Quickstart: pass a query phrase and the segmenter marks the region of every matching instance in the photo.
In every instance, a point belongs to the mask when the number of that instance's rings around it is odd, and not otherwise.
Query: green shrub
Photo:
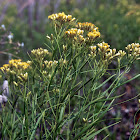
[[[112,105],[115,99],[125,94],[115,96],[115,91],[121,86],[130,81],[140,76],[138,75],[127,81],[123,78],[124,74],[129,72],[132,63],[139,58],[140,52],[140,45],[137,43],[129,44],[126,48],[126,52],[121,50],[111,49],[109,43],[101,42],[103,43],[98,43],[100,35],[99,29],[94,24],[86,22],[87,23],[77,23],[75,19],[70,15],[66,15],[63,13],[49,15],[49,19],[51,19],[54,30],[54,34],[48,35],[46,36],[50,43],[46,45],[47,49],[39,48],[37,49],[33,49],[29,55],[31,61],[24,62],[20,59],[16,60],[14,59],[9,61],[9,63],[2,66],[1,70],[8,80],[11,93],[11,97],[9,97],[8,102],[4,108],[2,103],[2,110],[0,113],[0,120],[1,132],[0,132],[2,139],[54,139],[71,139],[75,140],[80,139],[87,139],[85,140],[93,139],[96,135],[119,122],[119,118],[115,118],[116,123],[106,126],[99,130],[98,127],[103,120],[103,118],[108,111],[112,109]],[[113,61],[117,61],[117,65],[115,70],[109,70],[108,66],[111,65]],[[103,86],[112,79],[111,85],[103,91]],[[99,81],[105,74],[108,78],[101,83]],[[114,71],[113,75],[110,71]]]

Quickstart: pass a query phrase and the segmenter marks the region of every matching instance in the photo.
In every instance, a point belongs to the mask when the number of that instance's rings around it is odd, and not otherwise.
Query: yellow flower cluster
[[[78,22],[76,26],[77,28],[83,30],[92,31],[95,27],[95,25],[91,23],[87,22],[81,23],[82,22]]]
[[[81,43],[85,41],[85,38],[83,36],[84,30],[78,29],[76,28],[72,28],[65,32],[66,35],[71,38],[75,40],[74,41],[78,42],[76,43]]]
[[[44,69],[43,69],[42,73],[46,78],[51,79],[51,76],[55,69],[58,63],[58,61],[54,60],[55,61],[51,61],[45,60],[43,65]]]
[[[55,60],[53,61],[46,61],[48,60],[44,61],[45,64],[48,69],[52,68],[52,67],[57,65],[58,63],[59,62]]]
[[[11,59],[13,60],[9,60],[9,64],[11,64],[11,65],[15,63],[21,62],[21,59]]]
[[[125,51],[119,50],[116,54],[116,49],[110,49],[110,45],[107,43],[104,42],[100,43],[97,44],[97,46],[91,46],[90,47],[91,52],[90,52],[89,56],[91,56],[94,58],[97,54],[100,54],[99,55],[101,59],[102,60],[108,63],[110,63],[113,58],[118,57],[116,58],[121,58],[127,53]],[[98,45],[98,53],[97,52],[97,47]]]
[[[29,66],[30,65],[26,62],[21,62],[21,59],[13,59],[9,61],[9,64],[4,64],[3,67],[0,68],[3,72],[9,73],[10,72],[12,74],[17,74],[17,72],[20,72],[27,69]]]
[[[0,68],[2,71],[3,72],[7,74],[7,78],[11,78],[13,77],[15,79],[16,78],[23,82],[23,81],[27,81],[28,76],[27,69],[29,68],[30,64],[26,62],[22,62],[21,59],[11,59],[13,60],[9,60],[9,64],[4,64],[3,67]],[[17,84],[14,80],[14,83],[17,87],[18,84],[18,82]]]
[[[57,21],[63,23],[67,22],[71,22],[75,20],[75,18],[72,18],[72,15],[66,15],[63,11],[62,13],[58,13],[54,14],[48,16],[48,19],[50,19],[54,21]]]
[[[59,66],[58,69],[60,69],[64,66],[66,66],[67,62],[65,59],[61,58],[59,61],[53,60],[54,61],[50,60],[52,61],[45,60],[43,63],[43,69],[42,73],[44,77],[50,80],[52,76],[52,75],[54,72],[56,67]],[[58,73],[58,71],[55,72]],[[55,79],[54,76],[53,79]]]
[[[86,44],[90,44],[98,37],[100,37],[100,33],[98,27],[97,27],[93,24],[92,23],[84,22],[85,23],[78,22],[76,26],[76,28],[72,28],[65,32],[66,35],[71,38],[74,39],[75,42],[79,44],[83,44],[85,42]],[[87,32],[88,30],[88,34]]]
[[[109,47],[111,46],[107,43],[104,42],[100,43],[97,44],[99,48],[99,50],[98,48],[99,52],[106,52],[110,50]]]
[[[31,52],[32,55],[35,56],[35,57],[38,61],[43,60],[46,55],[49,55],[50,57],[51,53],[46,49],[40,48],[36,49],[33,49]]]
[[[76,42],[81,44],[81,43],[85,42],[85,37],[84,39],[83,35],[78,35],[80,36],[74,37],[74,39]]]
[[[27,81],[28,77],[28,73],[26,72],[25,74],[21,73],[18,77],[18,78],[21,82],[26,81]]]
[[[125,51],[119,50],[116,54],[116,49],[110,49],[110,45],[107,44],[109,43],[101,42],[103,43],[99,43],[97,44],[99,48],[98,49],[99,54],[101,54],[102,58],[105,60],[110,60],[114,58],[115,57],[121,58],[127,53]]]
[[[74,37],[79,35],[83,35],[84,31],[85,30],[81,30],[76,28],[72,28],[65,32],[66,35],[72,38],[74,38]]]
[[[116,55],[117,56],[120,58],[121,58],[126,55],[126,52],[121,50],[120,49]]]
[[[128,52],[128,56],[130,57],[134,57],[136,59],[140,59],[140,58],[138,58],[140,55],[140,44],[138,43],[134,43],[130,44],[125,48]]]
[[[22,85],[22,82],[27,82],[28,78],[28,73],[26,72],[27,73],[22,74],[24,73],[19,73],[21,74],[17,75],[17,80],[12,82],[14,83],[13,84],[16,86]],[[16,81],[17,81],[17,82],[16,83]]]
[[[96,51],[97,53],[96,48],[98,47],[94,46],[90,46],[91,53],[88,55],[91,56],[94,58],[96,55]]]
[[[50,69],[55,67],[56,65],[57,67],[58,61],[54,60],[55,61],[50,61],[46,60],[45,62],[44,60],[44,65],[45,63],[46,68]],[[62,64],[66,64],[68,62],[64,59],[62,57],[59,61],[60,67]]]
[[[92,40],[98,38],[96,37],[100,37],[100,33],[98,29],[98,27],[95,28],[90,32],[87,34],[89,40]]]

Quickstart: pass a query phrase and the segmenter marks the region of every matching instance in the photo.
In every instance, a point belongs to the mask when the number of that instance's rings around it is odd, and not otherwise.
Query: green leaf
[[[96,90],[101,87],[105,84],[117,74],[115,74],[110,77],[97,87],[96,88],[92,88],[92,91]]]
[[[38,119],[35,126],[34,125],[34,130],[33,130],[31,135],[30,140],[35,139],[33,137],[37,128],[38,125],[42,118],[45,114],[45,111],[47,110],[44,110]]]
[[[119,122],[121,121],[117,122],[108,126],[101,129],[97,131],[90,135],[88,134],[90,133],[85,134],[87,135],[82,138],[80,139],[84,140],[88,140],[93,139],[93,138],[104,130],[110,127],[119,123],[121,123]],[[88,137],[88,135],[89,135],[89,136]]]

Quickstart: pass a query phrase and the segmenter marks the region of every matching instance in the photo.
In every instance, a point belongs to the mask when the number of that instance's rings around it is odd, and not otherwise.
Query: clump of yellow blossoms
[[[88,43],[89,43],[93,42],[96,38],[100,37],[100,33],[98,29],[99,28],[94,25],[94,24],[86,22],[84,23],[80,23],[80,22],[75,26],[78,28],[72,28],[67,31],[65,31],[65,34],[69,37],[73,39],[78,43],[82,44],[83,42]],[[87,32],[88,30],[88,34]]]
[[[39,57],[43,57],[47,55],[48,53],[49,55],[49,51],[47,49],[39,48],[37,49],[33,49],[31,52],[32,54]]]
[[[51,61],[45,60],[43,63],[43,69],[42,74],[45,78],[50,80],[52,76],[51,76],[54,72],[57,66],[57,69],[60,69],[58,70],[63,69],[63,65],[65,67],[67,63],[68,62],[64,59],[62,58],[60,59],[58,60],[60,61],[53,60],[49,60]],[[54,79],[57,77],[55,76],[52,78]],[[60,72],[57,71],[56,73],[58,74]]]
[[[85,41],[85,38],[83,36],[84,30],[79,29],[75,28],[73,28],[69,29],[69,30],[65,32],[66,36],[71,38],[75,40],[74,41],[78,42],[76,43],[81,43]]]
[[[125,53],[127,52],[120,50],[116,53],[116,49],[114,48],[115,49],[111,49],[109,44],[104,42],[100,43],[98,43],[97,46],[90,46],[90,51],[91,51],[89,55],[89,56],[93,58],[97,56],[98,55],[99,55],[101,60],[109,64],[113,59],[114,58],[120,58],[120,59],[127,54]],[[97,47],[98,45],[98,49],[97,51]]]
[[[108,43],[102,42],[103,43],[99,43],[97,44],[99,48],[99,50],[98,48],[99,52],[101,52],[105,53],[111,49],[109,49],[110,45]]]
[[[4,73],[12,75],[18,79],[17,82],[21,81],[27,81],[28,77],[27,68],[28,70],[29,66],[33,68],[35,63],[35,71],[37,68],[37,72],[35,76],[41,77],[41,73],[45,76],[49,79],[50,79],[52,74],[56,69],[59,70],[63,71],[63,67],[67,67],[70,61],[67,59],[67,55],[65,55],[69,50],[68,46],[73,46],[74,49],[78,49],[75,47],[80,46],[78,50],[74,51],[73,55],[80,52],[81,50],[85,52],[83,53],[85,54],[89,52],[89,50],[85,48],[89,48],[91,53],[87,54],[90,58],[94,58],[96,62],[97,61],[102,63],[100,64],[105,64],[105,66],[109,66],[107,65],[112,62],[113,59],[118,59],[118,61],[122,59],[125,55],[129,57],[131,61],[136,59],[140,59],[140,47],[139,43],[135,43],[129,44],[126,48],[127,54],[126,52],[122,50],[116,51],[116,49],[111,49],[109,44],[104,42],[94,45],[94,42],[100,35],[99,29],[94,24],[87,22],[83,22],[85,23],[78,22],[76,26],[75,25],[73,26],[77,28],[73,28],[66,30],[68,28],[62,28],[58,35],[63,35],[62,38],[71,39],[71,44],[61,45],[60,46],[56,43],[57,41],[57,37],[55,37],[52,33],[51,36],[45,36],[49,39],[53,46],[57,44],[59,46],[59,53],[60,53],[63,48],[63,50],[65,59],[61,58],[64,56],[58,56],[59,60],[53,60],[56,59],[53,55],[58,53],[51,52],[52,53],[47,50],[42,48],[34,49],[31,51],[32,61],[22,62],[21,59],[16,60],[16,59],[11,60],[10,59],[9,64],[2,65],[4,66],[0,68]],[[65,23],[70,23],[76,19],[71,16],[72,15],[66,15],[63,11],[62,13],[58,13],[48,16],[48,18],[56,22],[54,23],[62,26],[60,27],[63,27],[64,22]],[[54,51],[54,48],[51,50]],[[14,82],[15,84],[16,86],[16,82]],[[62,45],[62,49],[60,47],[61,47]]]
[[[56,66],[58,63],[59,62],[55,60],[53,61],[46,61],[48,60],[44,61],[44,62],[46,66],[46,68],[50,69],[51,68],[54,66]]]
[[[75,20],[75,18],[72,18],[72,15],[66,15],[63,11],[62,13],[58,13],[54,14],[48,16],[48,19],[52,19],[51,20],[60,22],[62,24],[67,22],[71,22]]]
[[[100,33],[98,27],[97,28],[94,24],[87,22],[83,22],[85,23],[78,22],[76,26],[77,28],[85,31],[88,31],[87,36],[89,37],[85,40],[90,41],[92,41],[98,37],[100,37]]]
[[[11,59],[13,60],[9,60],[9,64],[4,64],[3,67],[0,68],[3,72],[8,73],[10,73],[8,72],[15,74],[13,73],[17,74],[25,70],[29,67],[29,64],[26,62],[22,62],[21,59]]]
[[[90,46],[90,51],[91,51],[89,55],[90,56],[92,56],[94,58],[96,55],[97,50],[95,49],[98,47],[94,46]]]
[[[65,32],[65,33],[67,36],[72,38],[79,35],[83,35],[84,31],[85,30],[81,30],[76,28],[72,28]]]
[[[66,60],[62,58],[58,61],[54,60],[55,61],[47,61],[49,60],[44,61],[44,63],[47,69],[55,68],[57,66],[58,62],[61,67],[64,63],[64,65],[67,64],[67,60]]]
[[[100,37],[100,33],[98,29],[98,27],[95,28],[90,32],[87,34],[89,40],[93,40],[97,38],[98,37]]]
[[[91,23],[87,22],[81,23],[82,22],[78,22],[76,26],[77,28],[83,30],[92,31],[95,27],[95,25]]]
[[[21,59],[11,59],[13,60],[9,60],[9,64],[4,64],[3,67],[0,68],[2,72],[6,74],[8,79],[11,78],[13,79],[11,80],[14,80],[18,81],[18,79],[23,82],[23,81],[27,81],[28,75],[27,71],[30,65],[30,64],[26,62],[22,62]],[[15,81],[13,82],[16,83]]]
[[[83,44],[83,42],[89,43],[93,42],[96,38],[100,37],[100,33],[98,29],[99,28],[94,25],[94,24],[87,22],[83,22],[85,23],[78,22],[76,26],[76,28],[72,28],[67,31],[65,31],[65,35],[66,33],[67,37],[70,37],[74,41],[79,44]],[[60,23],[62,26],[62,24],[67,22],[70,23],[70,22],[75,20],[75,18],[71,18],[73,17],[71,15],[67,15],[63,12],[61,13],[59,13],[53,14],[49,16],[48,15],[48,19],[50,19],[54,21],[56,21]],[[84,31],[88,31],[87,36],[84,36]],[[48,39],[51,39],[51,37],[47,36]],[[58,25],[57,22],[56,24]]]
[[[115,55],[118,56],[120,58],[126,55],[126,52],[122,50],[119,50],[117,54]]]
[[[81,43],[85,42],[85,37],[84,39],[83,35],[78,35],[80,36],[74,37],[74,41],[75,41],[80,44],[83,44]]]
[[[25,74],[21,73],[18,77],[18,78],[21,82],[26,81],[27,81],[28,77],[28,73],[26,72]]]
[[[125,48],[128,52],[128,57],[133,57],[135,59],[140,59],[139,55],[140,57],[140,44],[138,43],[133,43],[131,44],[130,44]]]
[[[31,52],[31,54],[35,57],[38,62],[42,61],[45,57],[46,55],[51,56],[51,54],[47,49],[39,48],[37,49],[33,49]]]

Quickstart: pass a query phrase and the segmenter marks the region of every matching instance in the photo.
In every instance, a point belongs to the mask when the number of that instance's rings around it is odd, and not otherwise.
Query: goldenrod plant
[[[120,122],[120,118],[115,118],[116,123],[107,126],[103,126],[100,130],[98,126],[104,122],[103,117],[113,108],[115,99],[120,97],[125,94],[117,95],[116,90],[121,86],[140,76],[139,74],[127,81],[123,78],[124,74],[128,73],[131,67],[131,64],[136,60],[140,59],[140,44],[136,43],[129,44],[126,48],[126,51],[118,50],[115,48],[111,48],[109,44],[100,40],[100,34],[98,27],[91,23],[86,22],[82,23],[78,22],[72,15],[67,15],[63,12],[57,14],[53,14],[47,17],[51,20],[54,30],[54,34],[48,35],[45,37],[50,41],[50,45],[46,45],[46,49],[41,48],[35,49],[28,53],[30,60],[24,62],[20,59],[13,59],[9,61],[9,63],[0,68],[2,73],[9,81],[9,88],[12,96],[8,98],[8,102],[2,109],[0,113],[0,135],[2,139],[30,139],[28,140],[36,139],[57,140],[55,139],[76,140],[80,139],[85,140],[95,139],[93,138],[103,131],[104,131],[106,136],[110,135],[106,129]],[[116,69],[112,70],[108,67],[115,61],[117,62]],[[108,81],[112,81],[111,85],[105,89],[102,88]],[[107,77],[105,81],[101,82],[103,76]]]

